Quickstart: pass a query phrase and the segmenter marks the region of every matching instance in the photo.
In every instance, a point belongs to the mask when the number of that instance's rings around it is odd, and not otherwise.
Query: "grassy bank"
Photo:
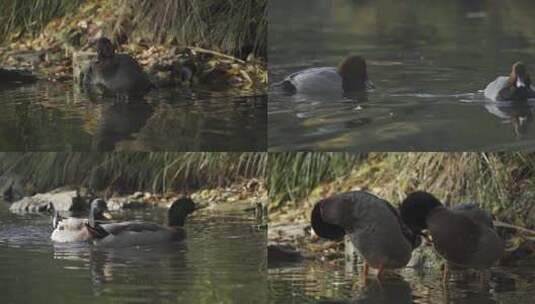
[[[453,204],[472,201],[480,203],[483,207],[493,212],[499,220],[530,227],[535,226],[535,213],[533,202],[535,195],[535,154],[515,153],[372,153],[367,155],[336,153],[304,153],[280,153],[269,157],[269,171],[267,182],[271,204],[270,211],[275,221],[279,215],[290,214],[296,218],[306,218],[311,207],[319,198],[338,192],[361,189],[370,191],[396,204],[402,200],[408,192],[416,190],[427,190],[449,204]]]
[[[263,178],[267,153],[88,153],[0,153],[0,174],[13,174],[22,178],[24,183],[30,184],[37,191],[45,191],[65,185],[77,185],[87,187],[97,191],[111,190],[116,191],[138,191],[143,190],[155,192],[178,191],[224,186],[250,178]]]
[[[143,39],[155,43],[174,41],[181,45],[195,45],[220,51],[240,56],[245,52],[252,52],[265,55],[265,51],[267,36],[267,21],[265,17],[266,0],[239,1],[235,0],[169,0],[163,1],[141,0],[41,0],[29,1],[7,0],[2,3],[4,8],[0,13],[0,41],[17,40],[23,37],[37,37],[52,20],[70,15],[76,15],[80,9],[96,15],[97,13],[114,14],[110,18],[103,20],[107,23],[103,28],[106,33],[117,40],[127,38],[132,39]],[[105,8],[102,12],[98,10],[97,6]]]

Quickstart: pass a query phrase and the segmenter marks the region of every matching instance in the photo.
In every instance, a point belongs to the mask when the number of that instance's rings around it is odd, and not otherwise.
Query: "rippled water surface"
[[[50,243],[51,223],[49,216],[39,215],[20,216],[9,213],[6,206],[1,204],[0,212],[0,303],[265,303],[267,298],[266,232],[256,228],[256,222],[253,217],[242,213],[213,213],[200,211],[193,214],[186,226],[188,237],[185,242],[168,246],[158,246],[142,248],[96,249],[86,245],[70,246],[57,246]],[[142,218],[163,222],[163,210],[149,212],[138,212],[119,214],[118,218]]]
[[[244,92],[185,92],[178,89],[161,89],[152,91],[141,100],[128,103],[111,98],[96,96],[90,96],[69,84],[56,84],[48,82],[42,82],[34,85],[14,86],[0,85],[0,150],[5,151],[73,151],[106,151],[119,150],[154,151],[158,150],[175,151],[201,151],[236,150],[243,151],[266,150],[266,96],[261,92],[250,91]]]
[[[441,274],[437,271],[429,271],[419,274],[412,270],[405,270],[398,274],[388,274],[381,283],[370,277],[365,286],[357,273],[348,273],[344,269],[314,262],[279,268],[269,269],[269,279],[270,291],[274,303],[365,303],[400,304],[417,303],[421,304],[450,303],[454,304],[463,303],[477,304],[490,303],[513,304],[532,303],[535,296],[533,285],[535,281],[535,261],[531,260],[506,267],[497,267],[490,270],[491,275],[487,285],[481,285],[479,277],[476,273],[464,272],[453,273],[448,284],[444,287],[441,282]]]
[[[535,148],[535,127],[533,123],[533,104],[497,104],[487,101],[481,92],[496,76],[509,74],[511,66],[515,61],[521,60],[531,65],[531,72],[535,74],[535,20],[533,13],[533,1],[521,0],[502,1],[480,0],[427,1],[419,0],[397,1],[383,0],[373,1],[345,0],[335,1],[313,0],[269,1],[269,64],[271,84],[281,81],[286,75],[305,68],[320,66],[336,66],[347,54],[362,54],[367,60],[370,79],[375,83],[376,89],[363,96],[347,98],[340,96],[286,96],[271,89],[268,106],[268,144],[271,150],[304,149],[378,151],[411,150],[504,150]]]

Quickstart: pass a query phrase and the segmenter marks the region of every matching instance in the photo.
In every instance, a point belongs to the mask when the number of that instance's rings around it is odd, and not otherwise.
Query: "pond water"
[[[267,298],[266,231],[258,228],[253,215],[243,213],[198,211],[189,218],[186,227],[188,236],[186,242],[165,246],[113,249],[98,249],[85,245],[56,246],[49,239],[52,230],[50,216],[40,215],[16,215],[9,213],[5,204],[0,205],[0,284],[1,288],[0,303],[203,303],[265,303]],[[154,210],[115,214],[117,218],[138,219],[147,219],[164,223],[164,210]]]
[[[404,270],[399,274],[389,273],[381,283],[371,277],[366,285],[359,279],[359,275],[346,272],[343,267],[339,268],[316,262],[300,264],[289,267],[269,269],[269,282],[273,303],[385,303],[397,304],[414,303],[424,304],[445,303],[468,303],[473,304],[494,303],[509,304],[532,303],[535,293],[533,286],[535,279],[535,261],[531,260],[506,267],[496,267],[491,269],[491,275],[487,286],[482,287],[479,277],[476,273],[462,272],[453,273],[448,284],[444,287],[441,281],[441,275],[439,271],[426,272],[419,274],[413,270]]]
[[[508,75],[514,62],[521,60],[531,66],[530,72],[535,73],[535,19],[533,15],[533,1],[522,0],[500,1],[472,0],[434,1],[346,0],[334,1],[312,0],[274,0],[269,2],[269,40],[268,47],[270,78],[272,84],[280,81],[289,74],[309,67],[336,66],[347,54],[361,54],[368,61],[368,73],[376,88],[363,96],[347,98],[340,96],[287,96],[271,88],[268,106],[268,145],[270,150],[328,150],[383,151],[515,150],[535,148],[535,126],[533,122],[533,102],[517,105],[492,103],[485,99],[482,92],[486,85],[500,75]]]
[[[233,91],[219,92],[201,91],[187,92],[177,89],[161,89],[152,91],[141,100],[129,103],[111,98],[89,96],[70,83],[64,84],[43,82],[32,85],[16,86],[0,85],[0,150],[5,151],[114,151],[118,150],[153,151],[163,150],[168,151],[252,151],[265,150],[267,133],[266,110],[267,98],[264,93],[255,91]]]

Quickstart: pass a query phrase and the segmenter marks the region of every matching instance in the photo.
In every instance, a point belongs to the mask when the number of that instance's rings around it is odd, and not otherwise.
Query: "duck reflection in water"
[[[154,110],[153,106],[144,101],[133,103],[111,103],[113,104],[102,103],[95,106],[95,111],[97,115],[93,115],[99,118],[95,126],[88,125],[89,132],[93,134],[93,138],[92,149],[99,151],[110,151],[116,149],[117,144],[125,141],[131,138],[132,134],[139,133],[146,125],[148,120],[153,114]]]
[[[527,134],[529,129],[529,125],[533,122],[533,106],[527,101],[516,101],[509,103],[505,104],[497,103],[486,103],[485,107],[488,112],[502,119],[504,123],[509,123],[512,125],[513,131],[517,139],[523,139]]]
[[[381,281],[377,280],[371,280],[367,285],[363,286],[356,292],[358,294],[351,300],[329,300],[317,302],[324,304],[330,303],[335,304],[333,303],[362,304],[403,304],[414,303],[413,299],[412,290],[409,283],[400,276],[396,275],[390,275]]]

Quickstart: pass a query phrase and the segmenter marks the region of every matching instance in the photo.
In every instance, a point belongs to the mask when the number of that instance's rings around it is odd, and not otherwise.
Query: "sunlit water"
[[[152,91],[141,100],[128,103],[110,97],[90,96],[71,84],[54,84],[47,81],[32,85],[17,86],[0,84],[0,150],[5,151],[107,151],[118,150],[155,151],[159,150],[174,151],[226,151],[231,150],[248,151],[265,150],[267,133],[266,110],[266,96],[261,92],[249,91],[216,92],[204,91],[186,92],[179,89],[160,89]]]
[[[367,59],[370,79],[375,83],[376,89],[356,98],[345,98],[341,96],[288,96],[270,89],[268,108],[268,144],[271,150],[283,150],[292,149],[373,151],[438,150],[498,150],[531,149],[535,148],[535,127],[533,123],[533,104],[516,105],[491,103],[483,97],[482,89],[499,75],[509,75],[513,62],[521,60],[531,65],[531,72],[535,74],[535,19],[533,15],[533,1],[522,0],[500,1],[471,0],[435,1],[396,1],[384,0],[372,1],[274,0],[269,2],[270,25],[268,46],[270,78],[272,84],[280,81],[289,74],[309,67],[336,66],[347,54],[361,54]]]
[[[357,272],[351,273],[346,272],[343,267],[333,267],[321,263],[313,262],[284,267],[269,269],[269,282],[273,303],[363,303],[402,304],[415,303],[424,304],[447,303],[455,304],[462,303],[478,304],[487,303],[515,304],[532,303],[535,296],[533,285],[535,281],[535,261],[526,261],[506,267],[496,267],[491,269],[491,276],[487,283],[482,285],[478,274],[467,272],[453,273],[448,283],[443,287],[440,272],[436,271],[427,271],[420,273],[407,269],[398,274],[388,274],[381,283],[371,276],[365,285]]]
[[[213,213],[200,211],[193,214],[186,225],[187,240],[181,243],[166,246],[114,249],[98,249],[85,245],[56,246],[49,239],[52,230],[50,217],[43,215],[12,215],[2,203],[0,210],[0,303],[267,303],[266,231],[258,228],[253,217],[242,213]],[[140,211],[114,215],[118,218],[145,219],[163,222],[163,210],[155,211]]]

